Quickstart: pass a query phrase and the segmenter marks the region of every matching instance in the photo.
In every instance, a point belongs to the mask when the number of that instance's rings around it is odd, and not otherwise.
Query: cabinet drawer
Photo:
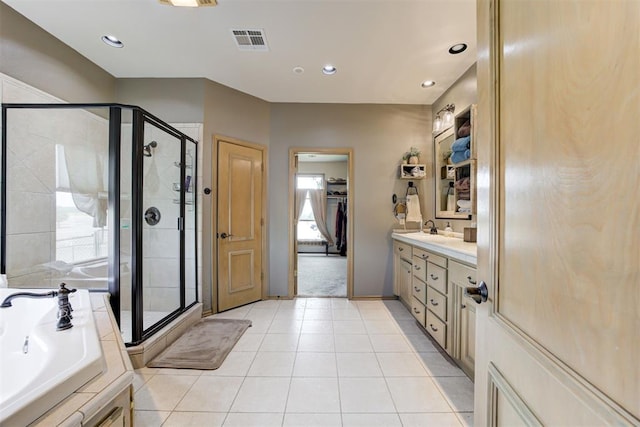
[[[447,270],[439,266],[429,263],[428,268],[426,279],[426,283],[443,294],[447,295]]]
[[[394,241],[394,253],[399,256],[408,260],[411,260],[412,254],[412,248],[410,245],[396,241]]]
[[[426,306],[443,321],[447,321],[447,297],[441,294],[432,288],[433,287],[428,286],[426,292],[427,292],[426,299]]]
[[[414,247],[413,250],[413,256],[430,262],[440,266],[447,269],[447,258],[422,249]]]
[[[437,318],[435,314],[428,310],[427,309],[426,318],[426,329],[429,333],[438,343],[443,349],[446,349],[446,324],[438,318]]]
[[[449,268],[449,280],[461,286],[472,286],[477,285],[476,274],[476,269],[472,267],[467,266],[451,260]]]
[[[426,282],[427,266],[427,265],[426,261],[418,257],[413,256],[413,275],[418,278],[424,282]]]
[[[423,282],[414,278],[412,281],[412,293],[415,298],[419,300],[422,304],[426,304],[427,298],[426,300],[427,296],[426,284]]]
[[[425,312],[427,311],[422,303],[415,298],[412,298],[411,307],[411,311],[413,315],[420,324],[420,325],[424,327],[425,323]]]

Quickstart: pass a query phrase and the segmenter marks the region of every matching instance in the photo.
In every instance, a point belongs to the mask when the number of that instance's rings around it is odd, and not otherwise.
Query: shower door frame
[[[108,168],[108,208],[107,220],[109,241],[108,258],[108,291],[110,295],[110,304],[117,323],[121,326],[120,281],[120,207],[121,187],[120,183],[122,119],[122,110],[132,110],[132,194],[142,194],[143,186],[143,156],[142,151],[144,131],[144,123],[148,122],[181,140],[181,183],[185,182],[185,168],[186,146],[188,141],[195,145],[193,167],[198,164],[198,142],[147,111],[137,106],[115,103],[2,103],[1,158],[0,164],[2,179],[0,186],[0,274],[6,274],[7,188],[7,110],[12,109],[63,109],[78,110],[103,109],[108,112],[108,151],[109,155]],[[145,330],[143,326],[143,298],[142,273],[143,213],[141,200],[132,196],[132,275],[131,280],[132,314],[132,339],[125,346],[138,345],[164,327],[199,301],[197,273],[198,269],[197,181],[196,176],[192,174],[193,196],[192,205],[197,218],[194,224],[194,243],[195,297],[192,303],[185,305],[185,253],[186,243],[185,220],[186,190],[181,187],[180,196],[180,307]]]

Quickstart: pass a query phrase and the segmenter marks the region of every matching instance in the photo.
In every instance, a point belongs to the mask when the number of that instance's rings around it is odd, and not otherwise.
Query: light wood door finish
[[[640,425],[640,238],[640,142],[640,0],[586,1],[478,0],[478,119],[475,126],[478,139],[478,279],[488,282],[489,302],[477,306],[476,319],[475,425],[505,425],[518,420],[527,425]]]
[[[218,310],[222,311],[259,300],[262,296],[262,243],[263,163],[261,150],[224,141],[218,143],[218,224],[217,228],[218,256]]]

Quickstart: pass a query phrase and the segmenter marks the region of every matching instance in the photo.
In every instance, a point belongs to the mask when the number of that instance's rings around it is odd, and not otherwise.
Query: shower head
[[[152,141],[148,144],[147,145],[143,145],[143,155],[147,157],[151,157],[152,156],[151,149],[157,147],[157,143],[154,139],[154,141]]]

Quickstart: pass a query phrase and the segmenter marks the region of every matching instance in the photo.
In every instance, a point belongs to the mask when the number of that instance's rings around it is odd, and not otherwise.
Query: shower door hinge
[[[293,272],[293,276],[296,277],[297,277],[297,270],[294,270]]]
[[[264,226],[264,218],[261,218],[260,221],[260,225],[263,226]]]
[[[184,219],[183,217],[179,217],[177,218],[178,222],[177,227],[179,231],[183,231],[184,227]]]

